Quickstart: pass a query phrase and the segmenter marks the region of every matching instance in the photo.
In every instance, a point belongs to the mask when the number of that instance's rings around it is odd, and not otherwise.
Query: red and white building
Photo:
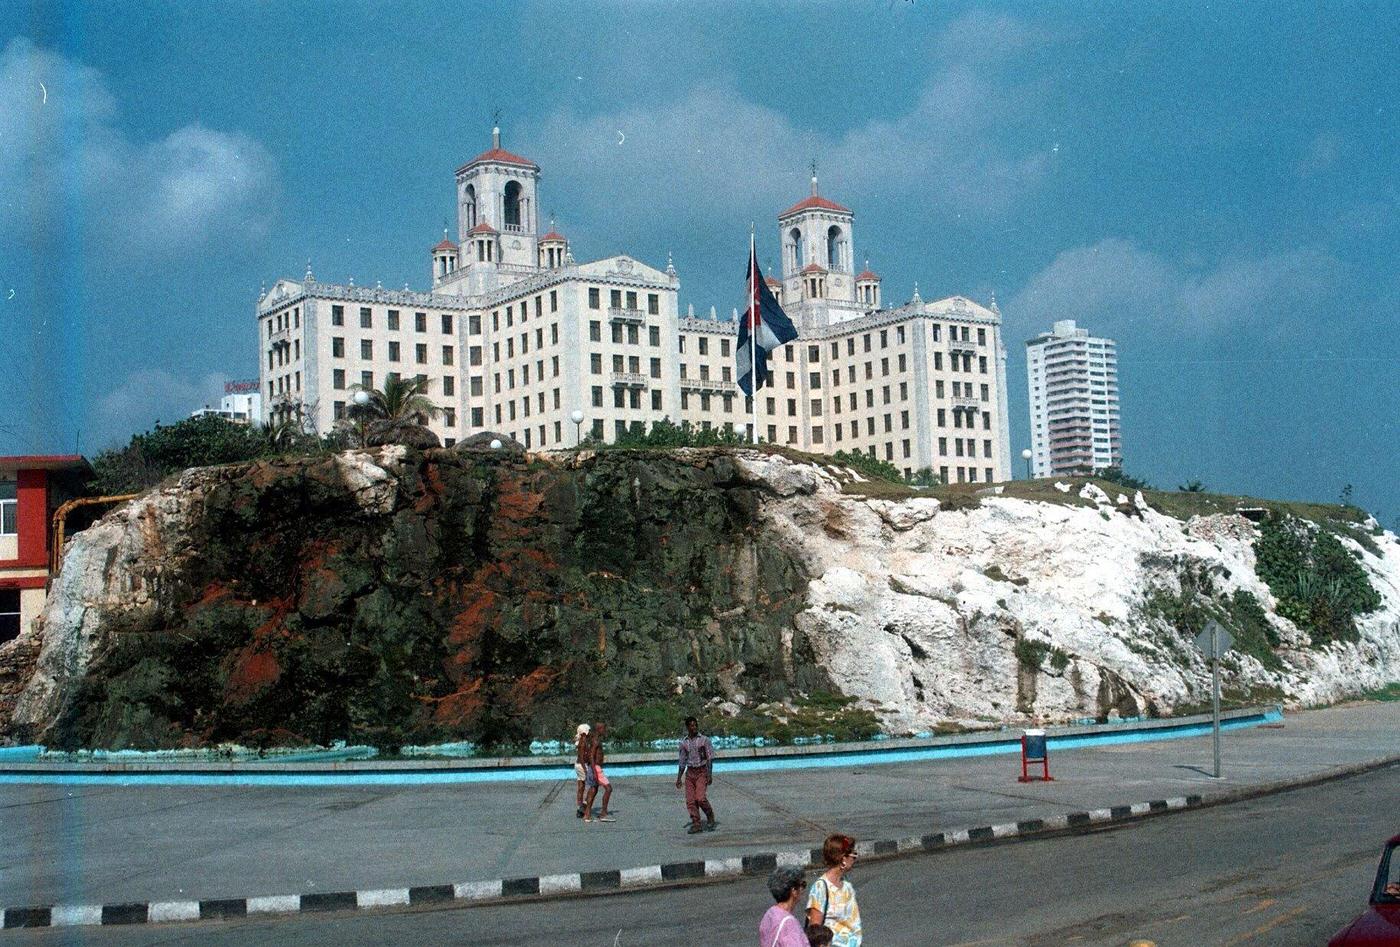
[[[78,494],[82,481],[92,473],[88,462],[79,455],[21,455],[0,457],[0,643],[10,640],[27,630],[44,605],[51,560],[51,518],[58,506]]]

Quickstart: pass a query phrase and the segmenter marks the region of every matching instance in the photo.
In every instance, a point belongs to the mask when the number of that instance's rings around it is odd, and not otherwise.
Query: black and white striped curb
[[[457,903],[467,904],[600,893],[704,880],[766,874],[780,866],[806,867],[821,864],[821,849],[802,849],[638,867],[414,887],[225,899],[136,902],[100,905],[64,905],[6,908],[0,916],[3,929],[92,925],[122,925],[237,918],[271,915]],[[889,840],[858,842],[857,853],[868,859],[942,850],[954,846],[989,842],[1022,836],[1071,831],[1101,823],[1129,820],[1202,805],[1202,796],[1194,795],[1041,818]]]

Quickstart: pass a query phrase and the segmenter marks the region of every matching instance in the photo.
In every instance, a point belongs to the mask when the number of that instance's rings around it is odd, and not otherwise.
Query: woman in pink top
[[[809,947],[802,921],[791,912],[806,893],[805,872],[797,866],[779,867],[770,874],[767,882],[769,890],[776,903],[764,914],[759,926],[759,947]]]

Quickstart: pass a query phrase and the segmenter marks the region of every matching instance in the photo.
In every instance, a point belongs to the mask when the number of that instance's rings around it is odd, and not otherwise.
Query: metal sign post
[[[1212,618],[1194,641],[1197,648],[1210,657],[1212,664],[1212,689],[1214,765],[1213,778],[1221,778],[1220,747],[1220,700],[1219,659],[1224,652],[1230,649],[1234,642],[1232,635]]]

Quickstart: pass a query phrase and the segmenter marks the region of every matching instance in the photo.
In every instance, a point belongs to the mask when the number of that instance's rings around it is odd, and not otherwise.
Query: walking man
[[[576,760],[574,767],[576,778],[576,797],[577,807],[576,816],[581,819],[584,814],[584,798],[588,775],[586,768],[589,764],[591,756],[591,742],[589,738],[590,726],[586,723],[580,723],[576,731]]]
[[[679,750],[679,767],[676,786],[679,790],[684,782],[686,805],[692,822],[686,833],[695,834],[705,830],[713,830],[717,824],[714,812],[707,798],[707,790],[713,779],[713,749],[709,738],[699,733],[698,720],[692,716],[685,719],[687,735],[681,742]],[[708,819],[702,830],[700,815],[702,809]]]
[[[615,818],[609,811],[612,788],[603,768],[604,760],[603,744],[606,734],[606,726],[600,721],[593,725],[590,735],[591,752],[589,758],[588,770],[592,777],[584,802],[584,822],[615,822]],[[599,814],[595,821],[592,813],[594,800],[600,787],[604,790]]]

